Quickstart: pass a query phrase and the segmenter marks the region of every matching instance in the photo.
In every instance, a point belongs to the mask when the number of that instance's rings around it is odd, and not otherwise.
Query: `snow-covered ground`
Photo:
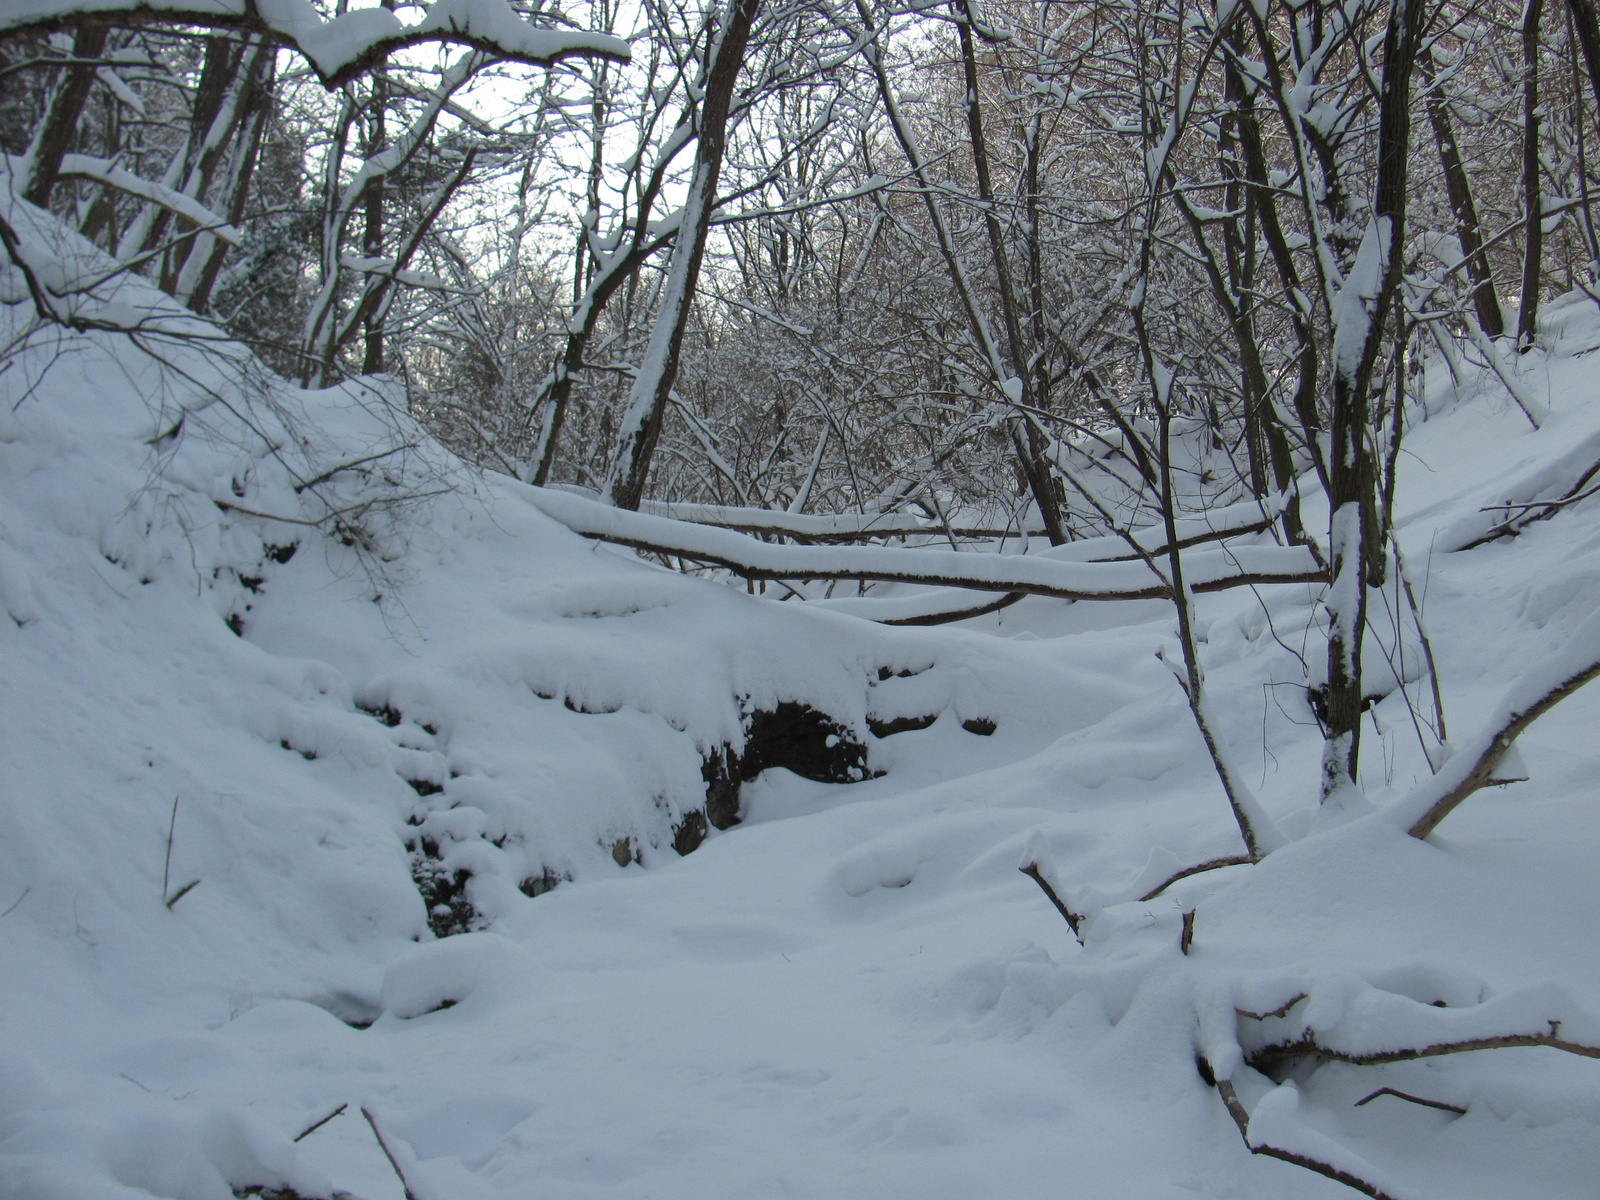
[[[1377,815],[1331,823],[1314,811],[1318,750],[1301,660],[1319,654],[1308,584],[1222,592],[1200,600],[1212,700],[1251,783],[1294,842],[1259,865],[1197,875],[1150,902],[1132,900],[1179,866],[1239,852],[1238,835],[1183,698],[1156,651],[1176,648],[1170,604],[1032,599],[958,627],[899,630],[682,576],[580,538],[543,514],[520,484],[469,474],[368,387],[257,393],[197,351],[159,344],[165,365],[113,335],[44,337],[0,377],[0,1197],[22,1200],[225,1200],[238,1192],[389,1200],[499,1197],[623,1198],[1342,1197],[1342,1184],[1249,1151],[1196,1055],[1224,1070],[1239,1038],[1291,1038],[1307,1024],[1349,1051],[1545,1030],[1599,1045],[1600,690],[1565,701],[1522,738],[1528,781],[1476,795],[1424,844]],[[1536,433],[1491,373],[1430,374],[1427,416],[1408,433],[1397,513],[1456,740],[1471,736],[1524,667],[1563,649],[1600,597],[1600,501],[1573,506],[1509,539],[1458,552],[1498,519],[1483,506],[1561,492],[1600,456],[1600,323],[1591,304],[1551,305],[1543,351],[1512,365],[1553,414]],[[1400,1197],[1592,1197],[1600,1176],[1600,1061],[1520,1047],[1377,1066],[1300,1067],[1280,1086],[1242,1067],[1235,1077],[1255,1137],[1345,1167]],[[784,703],[809,706],[868,756],[855,782],[818,783],[774,767],[742,787],[743,821],[682,856],[706,802],[705,762],[744,748],[744,718]],[[1413,720],[1398,690],[1372,710],[1364,786],[1380,810],[1428,772]],[[1017,864],[1032,844],[1088,920],[1080,943]],[[1433,710],[1412,637],[1399,670],[1422,720]],[[1355,1104],[1383,1086],[1465,1110],[1462,1114],[1387,1096]],[[1312,997],[1286,1016],[1255,1023],[1234,1011],[1272,1012],[1301,992]],[[873,724],[937,716],[932,724],[878,738]]]

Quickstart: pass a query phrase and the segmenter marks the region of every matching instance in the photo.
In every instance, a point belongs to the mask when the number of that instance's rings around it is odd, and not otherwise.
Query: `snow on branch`
[[[1031,555],[978,554],[916,548],[772,545],[730,530],[700,526],[616,508],[564,492],[530,488],[530,501],[547,515],[581,535],[650,552],[669,554],[724,568],[753,579],[843,579],[897,582],[1088,600],[1169,598],[1169,582],[1142,561],[1070,561],[1073,544]],[[1249,584],[1326,581],[1326,573],[1304,547],[1254,546],[1193,552],[1184,559],[1185,572],[1195,591],[1210,591]]]
[[[779,534],[804,542],[840,542],[882,537],[924,535],[998,539],[1018,536],[1018,529],[952,522],[949,527],[910,512],[803,514],[755,508],[692,503],[655,501],[642,504],[642,510],[671,519],[753,533]],[[1228,536],[1266,530],[1282,506],[1251,501],[1230,506],[1202,516],[1178,520],[1180,548]],[[1058,549],[1070,552],[1070,561],[1105,561],[1135,558],[1123,536],[1083,539]],[[1132,532],[1142,548],[1151,554],[1166,551],[1164,526],[1154,524]],[[1026,532],[1038,534],[1043,528],[1032,524]]]
[[[232,225],[194,198],[164,184],[143,179],[110,160],[76,153],[70,153],[63,156],[58,174],[62,177],[77,177],[92,180],[168,209],[231,245],[238,246],[241,242],[241,235]]]
[[[598,33],[537,28],[523,19],[503,0],[438,0],[422,7],[422,20],[405,25],[392,9],[359,8],[326,21],[308,0],[108,0],[11,0],[0,9],[0,33],[42,33],[98,21],[115,24],[156,22],[211,29],[232,29],[266,35],[304,55],[329,90],[358,77],[402,48],[428,43],[460,45],[483,51],[504,60],[546,67],[568,57],[602,58],[625,63],[631,57],[627,41]]]
[[[1029,593],[1019,591],[1006,593],[994,599],[975,599],[969,589],[948,588],[914,595],[888,597],[848,596],[811,600],[810,604],[846,613],[882,624],[896,626],[930,626],[946,624],[988,614],[1021,602]]]
[[[1377,988],[1363,988],[1332,1003],[1291,1003],[1282,1011],[1262,1015],[1241,1013],[1262,1031],[1247,1040],[1261,1043],[1245,1046],[1244,1061],[1253,1069],[1273,1076],[1300,1060],[1335,1061],[1358,1066],[1382,1065],[1498,1048],[1547,1047],[1589,1058],[1600,1058],[1600,1023],[1561,986],[1551,983],[1531,986],[1474,1005],[1437,1006]],[[1334,1018],[1325,1024],[1318,1017],[1318,1010]]]
[[[1462,801],[1494,781],[1494,771],[1522,731],[1560,702],[1600,675],[1600,615],[1592,616],[1554,652],[1527,669],[1509,689],[1483,727],[1451,755],[1438,772],[1384,812],[1414,837],[1426,838]]]
[[[1208,1045],[1201,1055],[1202,1073],[1216,1088],[1251,1153],[1282,1160],[1330,1178],[1377,1200],[1396,1200],[1409,1194],[1369,1163],[1298,1117],[1299,1091],[1293,1081],[1268,1086],[1303,1062],[1338,1062],[1356,1066],[1375,1066],[1499,1048],[1546,1047],[1589,1058],[1600,1058],[1600,1023],[1557,984],[1541,984],[1478,1003],[1443,1006],[1370,986],[1328,983],[1332,986],[1299,991],[1269,1013],[1236,1009],[1241,1046]],[[1416,1103],[1461,1114],[1465,1108],[1381,1087],[1358,1104],[1386,1093]],[[1258,1096],[1247,1108],[1241,1089]],[[1231,1071],[1216,1070],[1212,1064],[1232,1062]]]

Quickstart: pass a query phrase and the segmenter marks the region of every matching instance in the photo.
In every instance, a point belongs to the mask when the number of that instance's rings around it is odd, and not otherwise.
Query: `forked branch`
[[[1334,1180],[1376,1200],[1397,1200],[1393,1196],[1366,1180],[1319,1159],[1261,1141],[1252,1141],[1249,1132],[1250,1114],[1239,1099],[1231,1081],[1223,1079],[1217,1081],[1216,1087],[1230,1115],[1239,1129],[1243,1141],[1251,1153],[1281,1160]]]

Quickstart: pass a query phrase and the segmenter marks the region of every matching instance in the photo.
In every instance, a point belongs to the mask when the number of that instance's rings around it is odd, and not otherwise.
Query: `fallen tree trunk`
[[[567,493],[530,488],[529,498],[542,512],[583,536],[728,569],[748,579],[789,580],[847,579],[905,583],[1082,600],[1171,598],[1170,581],[1143,561],[1074,561],[1076,542],[1034,555],[975,554],[917,548],[773,545],[730,530],[694,525],[613,507]],[[1324,583],[1327,573],[1306,547],[1274,545],[1197,550],[1184,557],[1186,575],[1197,592],[1271,583]]]

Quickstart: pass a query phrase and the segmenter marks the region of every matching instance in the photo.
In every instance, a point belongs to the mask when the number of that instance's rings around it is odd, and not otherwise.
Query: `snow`
[[[1381,1065],[1326,1064],[1274,1081],[1247,1061],[1307,1033],[1348,1056],[1515,1033],[1599,1044],[1597,694],[1581,691],[1532,725],[1519,746],[1530,781],[1472,796],[1424,843],[1403,830],[1429,769],[1399,687],[1372,708],[1362,784],[1375,813],[1334,824],[1315,811],[1319,740],[1303,696],[1320,586],[1278,583],[1195,599],[1212,719],[1285,843],[1256,865],[1197,874],[1138,901],[1181,867],[1240,852],[1239,837],[1182,694],[1156,652],[1176,645],[1170,602],[1030,599],[950,628],[902,629],[669,571],[567,529],[604,519],[657,533],[675,523],[468,471],[422,434],[376,381],[301,393],[193,346],[165,345],[187,381],[108,334],[44,333],[0,377],[0,1028],[0,1198],[223,1200],[250,1186],[389,1200],[404,1194],[373,1124],[419,1199],[717,1197],[999,1198],[1022,1194],[1327,1200],[1352,1194],[1337,1182],[1249,1151],[1195,1056],[1237,1087],[1253,1142],[1311,1155],[1414,1197],[1589,1197],[1600,1166],[1600,1063],[1546,1046],[1491,1050]],[[1461,749],[1594,645],[1600,533],[1593,499],[1474,550],[1493,503],[1561,494],[1600,451],[1595,311],[1567,303],[1520,368],[1551,410],[1535,431],[1489,367],[1453,379],[1438,365],[1407,443],[1396,510]],[[828,785],[773,767],[742,788],[743,822],[679,857],[673,829],[705,803],[704,756],[745,745],[748,714],[788,701],[813,706],[866,746],[873,778]],[[711,558],[729,548],[810,563],[955,563],[987,585],[1148,576],[1141,563],[1093,561],[1096,548],[984,556],[916,548],[779,546],[682,526]],[[426,841],[444,872],[464,871],[476,929],[436,939],[408,855]],[[1084,922],[1080,946],[1018,862],[1034,858]],[[1382,1086],[1467,1109],[1461,1116],[1387,1096],[1355,1106]],[[1395,672],[1420,712],[1430,705],[1413,660]],[[868,722],[933,716],[927,726],[876,738]],[[159,303],[131,280],[115,293],[134,312]],[[926,593],[899,583],[865,598],[916,603]],[[1374,611],[1373,662],[1394,638]]]

